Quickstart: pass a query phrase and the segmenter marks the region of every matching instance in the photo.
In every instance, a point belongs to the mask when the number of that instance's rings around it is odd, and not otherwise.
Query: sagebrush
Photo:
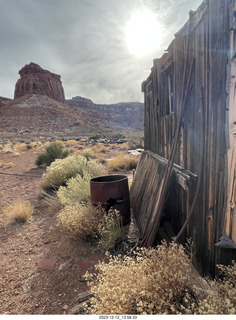
[[[88,202],[91,197],[90,194],[90,181],[93,177],[92,175],[86,172],[84,172],[83,177],[79,174],[74,178],[69,179],[66,186],[61,186],[58,191],[57,194],[60,201],[63,205],[75,205],[78,203],[85,202],[83,203]]]
[[[94,177],[96,176],[103,175],[105,172],[103,165],[99,163],[94,160],[87,160],[84,156],[78,155],[73,155],[63,159],[58,159],[53,162],[48,168],[47,166],[46,172],[43,176],[43,183],[42,188],[45,189],[52,187],[57,188],[61,186],[65,186],[67,182],[70,178],[76,177],[77,174],[83,177],[86,172],[90,174],[90,175]]]

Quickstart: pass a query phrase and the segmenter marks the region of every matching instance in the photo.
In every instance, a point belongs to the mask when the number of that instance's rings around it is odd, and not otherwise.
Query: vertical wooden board
[[[139,164],[136,171],[135,178],[132,185],[130,192],[130,196],[131,206],[133,208],[135,217],[142,236],[144,235],[149,225],[152,223],[153,217],[156,212],[156,207],[158,203],[164,174],[165,173],[166,165],[162,164],[156,160],[154,156],[149,152],[144,151],[140,159]],[[145,169],[142,168],[145,167]]]
[[[228,179],[227,183],[228,187],[227,200],[226,212],[225,216],[224,229],[225,233],[236,243],[236,203],[235,199],[236,195],[236,179],[235,175],[236,169],[236,106],[236,60],[234,57],[231,61],[231,75],[229,93],[229,113],[228,111],[229,119],[229,129],[228,127],[229,143],[230,143],[229,148],[227,155],[228,169]],[[235,48],[236,47],[236,43],[234,43]]]

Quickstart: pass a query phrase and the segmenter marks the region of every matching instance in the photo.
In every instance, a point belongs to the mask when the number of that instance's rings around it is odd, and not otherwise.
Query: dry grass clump
[[[2,146],[2,151],[5,153],[9,153],[14,152],[14,146],[12,142],[9,141]]]
[[[5,168],[8,169],[13,167],[14,165],[14,163],[13,162],[9,162],[5,164]]]
[[[25,222],[30,218],[33,211],[33,208],[30,201],[20,200],[18,200],[3,208],[3,211],[7,216],[8,217],[10,222],[16,222],[21,223]]]
[[[231,313],[235,313],[232,299],[227,306],[225,302],[231,294],[235,297],[235,271],[233,271],[234,279],[232,282],[232,275],[227,286],[229,290],[226,297],[221,294],[220,290],[216,291],[210,290],[206,292],[198,284],[191,275],[191,259],[182,245],[173,242],[168,245],[165,242],[156,248],[141,248],[137,249],[133,256],[110,256],[108,263],[100,262],[96,267],[98,274],[89,274],[87,273],[85,277],[91,287],[91,291],[94,296],[91,301],[91,306],[87,308],[87,313],[100,314],[197,314],[218,313],[222,314]],[[204,307],[210,303],[209,308]],[[233,269],[229,269],[231,274]],[[220,289],[219,285],[215,287]],[[210,306],[213,302],[213,308]],[[216,305],[217,309],[213,310]]]
[[[102,222],[103,216],[103,211],[98,207],[96,208],[91,204],[86,205],[82,204],[78,204],[75,206],[67,206],[59,213],[58,218],[59,226],[66,231],[74,236],[82,239],[88,236],[96,237],[97,233],[98,224]]]
[[[124,171],[128,170],[135,169],[138,163],[139,157],[140,156],[137,156],[127,155],[123,153],[119,153],[114,159],[110,160],[108,164],[110,168],[114,171],[120,171],[124,170]]]
[[[129,143],[127,142],[125,142],[119,145],[120,150],[121,149],[128,150],[129,148]]]
[[[103,143],[99,143],[95,145],[91,148],[95,153],[105,153],[110,149],[103,144]]]
[[[79,142],[74,139],[70,139],[72,140],[67,140],[66,143],[68,146],[76,146],[78,143]]]

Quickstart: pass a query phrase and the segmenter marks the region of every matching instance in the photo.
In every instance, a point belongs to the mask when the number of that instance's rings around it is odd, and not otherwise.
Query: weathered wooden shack
[[[216,274],[216,264],[221,263],[229,264],[232,259],[236,259],[236,94],[236,0],[208,0],[203,2],[197,10],[189,12],[189,19],[182,29],[176,33],[174,39],[162,57],[154,60],[150,75],[142,85],[145,100],[144,121],[145,150],[141,156],[131,190],[131,204],[145,245],[152,245],[159,239],[175,234],[182,243],[191,236],[194,244],[194,264],[201,274]]]

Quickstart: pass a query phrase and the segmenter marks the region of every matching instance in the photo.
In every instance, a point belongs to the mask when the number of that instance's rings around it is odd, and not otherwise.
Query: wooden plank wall
[[[180,165],[192,172],[197,174],[202,158],[204,162],[204,168],[202,176],[201,189],[195,209],[187,230],[186,236],[191,236],[194,242],[196,254],[195,265],[202,274],[214,273],[218,257],[214,245],[219,239],[222,234],[224,224],[230,236],[229,230],[234,230],[234,240],[236,236],[235,224],[236,220],[235,211],[227,214],[228,219],[224,220],[228,183],[235,200],[235,175],[227,184],[228,178],[232,173],[227,171],[227,165],[226,161],[227,151],[226,145],[227,101],[226,85],[227,79],[228,55],[230,42],[229,33],[230,9],[235,0],[210,0],[203,2],[195,13],[190,12],[189,20],[181,30],[175,35],[175,39],[161,59],[155,59],[150,75],[142,86],[145,98],[145,114],[144,119],[145,149],[150,150],[165,158],[169,157],[180,109],[182,90],[186,88],[186,83],[183,82],[183,73],[185,62],[188,72],[192,59],[194,59],[194,71],[191,80],[191,89],[187,101],[186,109],[182,116],[181,133],[175,157],[175,163]],[[183,189],[179,189],[177,194],[176,205],[176,211],[181,212],[183,222],[194,198],[194,189],[187,192]],[[227,164],[235,174],[235,131],[230,133],[234,140],[227,156],[233,160]],[[231,90],[231,113],[235,116],[235,93]],[[167,83],[168,76],[172,81],[172,87]],[[173,98],[173,104],[170,108],[170,94]],[[235,117],[232,123],[235,130]]]
[[[230,20],[231,21],[230,40],[230,50],[229,54],[230,68],[228,69],[229,75],[227,91],[229,95],[228,106],[227,111],[227,118],[229,119],[228,126],[229,133],[228,142],[228,156],[227,154],[228,162],[228,170],[230,173],[228,176],[228,183],[227,204],[225,217],[224,222],[224,228],[225,234],[229,237],[236,243],[236,58],[235,54],[236,50],[236,17],[232,14],[236,12],[236,0],[232,5],[230,12],[232,16]]]

